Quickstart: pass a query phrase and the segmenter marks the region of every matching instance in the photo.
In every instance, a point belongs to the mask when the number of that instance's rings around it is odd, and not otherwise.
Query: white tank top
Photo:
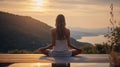
[[[56,41],[55,45],[51,51],[50,50],[49,56],[71,56],[72,54],[72,53],[69,49],[67,43],[67,41],[65,40],[56,40]]]
[[[67,43],[67,41],[65,40],[56,40],[55,46],[53,47],[53,51],[68,51],[69,49]]]

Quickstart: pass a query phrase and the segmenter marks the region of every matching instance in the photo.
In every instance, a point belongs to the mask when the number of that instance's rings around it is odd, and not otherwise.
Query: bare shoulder
[[[70,29],[66,28],[66,32],[69,33],[70,31]]]

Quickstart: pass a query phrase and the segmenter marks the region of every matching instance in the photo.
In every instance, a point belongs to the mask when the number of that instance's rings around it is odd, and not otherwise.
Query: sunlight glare
[[[50,67],[51,64],[49,63],[15,63],[8,66],[9,67]]]
[[[35,0],[35,11],[43,11],[44,1],[42,0]]]
[[[42,6],[43,4],[43,0],[36,0],[36,5],[38,6]]]
[[[50,65],[50,63],[35,63],[35,67],[49,67]]]

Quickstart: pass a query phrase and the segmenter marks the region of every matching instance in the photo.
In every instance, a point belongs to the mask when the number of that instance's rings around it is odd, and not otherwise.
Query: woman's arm
[[[47,49],[51,49],[52,47],[51,43],[50,45],[40,48],[40,49],[44,49],[42,50]]]
[[[67,42],[69,47],[75,49],[79,50],[79,49],[72,45],[71,46],[70,39],[70,30],[68,28],[67,32],[66,36],[67,34]]]
[[[55,29],[52,29],[51,32],[51,45],[52,43],[51,47],[55,46],[55,37],[56,39],[55,35],[55,31],[56,33]]]
[[[42,49],[49,49],[53,48],[53,47],[55,44],[55,38],[54,34],[55,36],[54,29],[52,29],[51,32],[51,44],[45,47],[39,48]]]

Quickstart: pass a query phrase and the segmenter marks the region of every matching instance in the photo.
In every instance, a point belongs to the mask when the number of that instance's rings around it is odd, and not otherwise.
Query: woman
[[[40,53],[42,53],[48,56],[73,56],[77,55],[81,53],[81,49],[79,49],[75,47],[72,45],[71,46],[70,39],[70,30],[65,27],[66,26],[65,19],[64,15],[60,14],[59,14],[56,19],[56,28],[53,28],[51,31],[52,40],[51,38],[52,42],[52,44],[46,47],[40,49]],[[49,49],[52,48],[51,50]]]

